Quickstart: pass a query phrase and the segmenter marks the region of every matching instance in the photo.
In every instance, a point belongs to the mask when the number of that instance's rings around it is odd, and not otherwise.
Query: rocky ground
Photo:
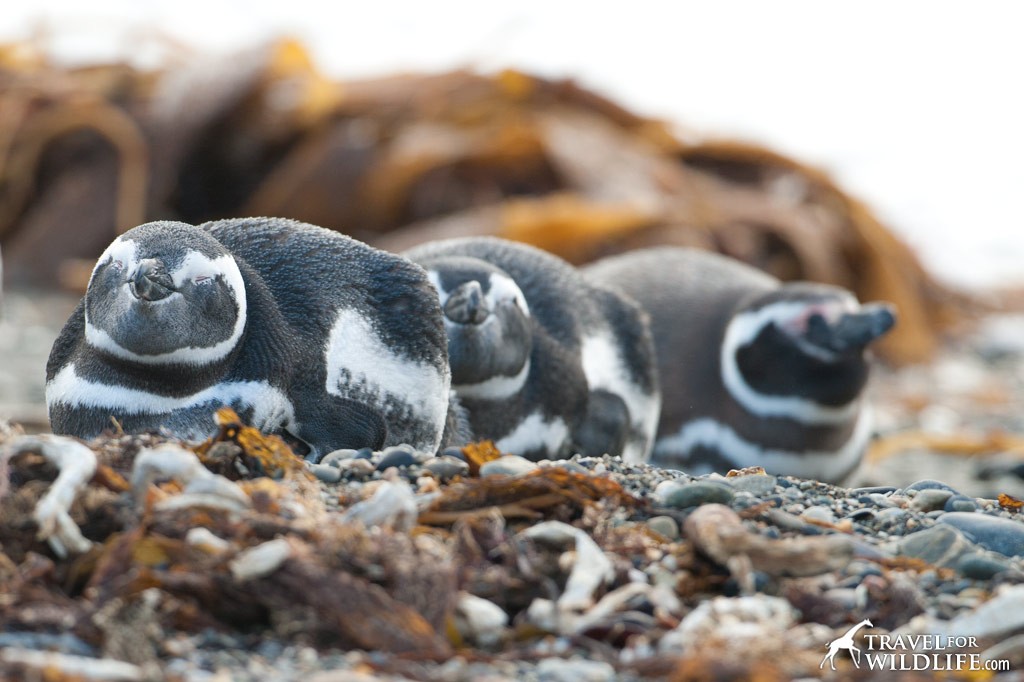
[[[225,421],[221,435],[196,453],[160,439],[111,435],[78,450],[72,443],[1,435],[11,487],[0,500],[0,679],[347,680],[515,680],[877,678],[882,665],[887,679],[1016,679],[1024,663],[1024,529],[1021,519],[1024,413],[1024,325],[1010,317],[993,320],[928,366],[877,372],[871,388],[881,434],[864,468],[846,488],[752,472],[697,478],[605,457],[535,464],[477,447],[433,457],[400,447],[379,453],[343,451],[308,469],[290,460],[279,444]],[[9,295],[0,334],[0,415],[38,422],[42,365],[55,327],[71,309],[67,300],[54,299],[41,308]],[[845,649],[826,662],[830,646],[858,624],[859,668]],[[95,471],[74,464],[96,458]]]

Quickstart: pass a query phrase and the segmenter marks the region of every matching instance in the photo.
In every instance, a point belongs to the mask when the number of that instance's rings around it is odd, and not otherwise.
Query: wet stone
[[[309,466],[310,471],[321,481],[327,483],[335,483],[339,481],[341,477],[341,471],[337,466],[333,466],[322,464],[313,464]]]
[[[1024,556],[1024,523],[980,513],[962,512],[951,512],[945,514],[939,519],[939,523],[947,524],[961,530],[967,538],[985,548],[1006,556]]]
[[[652,531],[656,532],[670,540],[675,540],[680,537],[680,533],[678,523],[672,517],[663,515],[653,517],[647,520],[647,525]]]
[[[966,578],[974,580],[989,580],[1001,573],[1011,568],[1011,564],[1006,560],[979,553],[968,553],[961,557],[956,565],[957,570]]]
[[[978,508],[978,504],[974,499],[963,495],[952,495],[946,502],[944,506],[944,511],[949,512],[975,512]]]
[[[936,489],[929,488],[920,490],[910,503],[910,508],[925,512],[930,512],[938,510],[944,510],[945,504],[954,493],[948,490]]]
[[[727,484],[710,480],[699,480],[691,483],[681,483],[677,481],[667,481],[659,484],[654,493],[655,499],[662,505],[673,508],[685,509],[711,503],[729,504],[732,500],[735,494],[732,488]]]
[[[455,458],[463,461],[467,461],[466,456],[463,451],[461,447],[446,447],[441,453],[442,456],[446,456]]]
[[[937,490],[948,491],[953,494],[960,494],[954,488],[940,481],[929,479],[923,479],[908,486],[903,490],[908,491]]]
[[[949,526],[938,525],[906,536],[899,543],[899,554],[920,559],[930,564],[941,566],[952,566],[964,554],[972,549],[973,545],[956,529]]]
[[[442,456],[433,458],[424,463],[424,468],[442,480],[448,480],[457,476],[465,476],[469,470],[469,465],[463,460],[443,454]]]
[[[418,459],[416,455],[416,451],[410,446],[404,444],[389,447],[382,451],[382,456],[376,467],[377,471],[383,471],[391,467],[398,467],[396,468],[409,467],[418,464]]]
[[[519,475],[531,472],[539,468],[536,463],[519,456],[513,455],[506,455],[497,459],[486,462],[480,468],[480,476],[501,475]]]
[[[750,475],[738,476],[727,479],[728,484],[738,491],[745,491],[757,496],[762,496],[774,491],[777,481],[775,476],[760,474],[754,474]]]
[[[358,456],[359,452],[358,450],[350,449],[339,449],[329,453],[322,458],[319,463],[323,465],[338,467],[340,462],[344,460],[352,459]]]

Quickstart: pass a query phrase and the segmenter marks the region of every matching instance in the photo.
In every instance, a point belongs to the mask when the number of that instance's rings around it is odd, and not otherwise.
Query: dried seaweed
[[[148,219],[181,218],[194,222],[235,215],[278,215],[310,221],[395,250],[442,235],[491,234],[533,243],[579,264],[638,245],[681,244],[725,252],[782,277],[827,281],[851,288],[864,300],[887,299],[900,308],[901,324],[882,343],[882,351],[894,361],[922,360],[934,351],[941,333],[966,310],[967,301],[932,280],[905,245],[881,225],[866,206],[844,193],[825,174],[771,150],[731,141],[682,142],[664,122],[638,116],[570,81],[549,80],[510,70],[490,75],[463,72],[336,83],[319,73],[300,44],[286,40],[221,61],[182,53],[176,68],[143,73],[121,63],[68,71],[51,64],[31,45],[6,46],[4,53],[28,55],[0,63],[0,238],[13,280],[52,283],[58,275],[83,285],[89,263],[119,230]]]

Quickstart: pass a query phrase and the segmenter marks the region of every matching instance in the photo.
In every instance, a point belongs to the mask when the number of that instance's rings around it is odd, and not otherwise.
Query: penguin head
[[[752,409],[764,416],[779,416],[807,420],[809,414],[826,414],[852,404],[857,399],[867,380],[869,368],[868,347],[892,328],[896,321],[894,308],[885,302],[862,305],[845,289],[828,285],[800,282],[786,284],[744,306],[734,315],[727,328],[722,347],[722,368],[727,388],[747,406],[758,405],[764,409]],[[794,412],[787,415],[785,405]]]
[[[426,260],[421,263],[438,292],[447,334],[453,388],[464,398],[500,398],[515,392],[522,384],[529,369],[529,360],[532,349],[532,329],[529,309],[525,297],[517,284],[507,273],[485,261],[471,257],[445,256]]]
[[[244,330],[246,318],[246,296],[243,278],[233,257],[218,241],[200,228],[178,222],[153,222],[136,227],[117,238],[101,255],[93,271],[85,296],[86,341],[94,348],[119,360],[150,365],[168,364],[207,365],[223,359],[236,347]]]

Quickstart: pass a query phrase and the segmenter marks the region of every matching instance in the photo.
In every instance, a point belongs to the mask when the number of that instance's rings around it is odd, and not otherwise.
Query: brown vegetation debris
[[[90,268],[68,267],[95,258],[118,232],[143,221],[175,217],[194,222],[239,215],[273,215],[309,221],[394,250],[444,235],[490,234],[530,242],[579,264],[630,248],[663,244],[686,245],[727,253],[781,277],[827,281],[853,289],[862,300],[887,299],[899,307],[901,322],[880,344],[892,361],[923,360],[933,351],[941,333],[965,310],[965,302],[926,274],[912,252],[857,201],[838,188],[825,173],[771,150],[735,141],[683,141],[663,122],[639,116],[569,80],[551,80],[512,70],[486,75],[463,71],[427,76],[401,76],[339,83],[323,77],[299,42],[285,40],[232,57],[179,54],[173,69],[142,72],[122,63],[70,70],[55,65],[30,43],[3,47],[32,57],[0,61],[0,236],[13,281],[50,284],[63,272],[83,286]]]
[[[217,434],[196,448],[196,452],[205,466],[214,472],[233,480],[258,476],[266,476],[277,479],[285,477],[299,477],[312,478],[302,462],[279,436],[262,434],[258,429],[245,425],[231,408],[223,407],[216,411],[215,420],[219,427]]]
[[[505,518],[552,518],[568,520],[579,516],[586,505],[605,500],[614,505],[635,506],[639,503],[618,484],[607,478],[569,471],[560,467],[547,467],[516,477],[495,476],[461,481],[446,487],[435,502],[419,516],[419,523],[427,525],[449,525],[458,521],[491,514],[495,509]]]

